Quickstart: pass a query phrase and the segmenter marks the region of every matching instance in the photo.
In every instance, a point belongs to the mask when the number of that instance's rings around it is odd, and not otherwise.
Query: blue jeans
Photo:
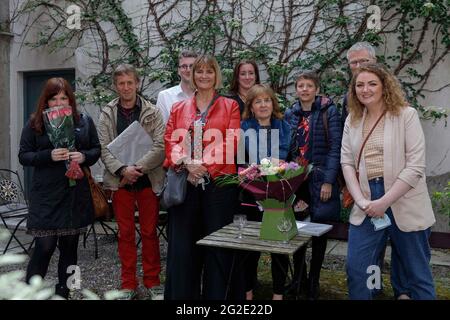
[[[370,221],[370,217],[366,217],[361,225],[357,226],[350,224],[348,246],[347,267],[347,279],[350,299],[365,300],[372,299],[375,290],[368,287],[369,277],[373,276],[373,271],[368,270],[369,266],[378,265],[380,253],[389,237],[391,241],[393,251],[391,277],[393,284],[398,286],[397,289],[405,292],[397,292],[395,294],[406,293],[413,299],[419,299],[428,300],[436,298],[433,280],[429,263],[431,254],[428,239],[431,232],[430,228],[421,231],[409,232],[403,232],[397,226],[390,207],[386,212],[391,220],[392,225],[382,230],[376,231]],[[384,194],[384,183],[382,179],[376,181],[369,181],[372,201],[381,198]]]

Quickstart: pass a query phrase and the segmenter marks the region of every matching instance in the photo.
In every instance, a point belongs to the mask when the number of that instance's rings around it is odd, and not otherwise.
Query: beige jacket
[[[153,141],[152,149],[141,159],[135,164],[143,167],[143,172],[147,174],[149,178],[154,192],[159,193],[162,189],[165,177],[165,172],[162,166],[163,161],[165,157],[164,142],[164,136],[165,128],[161,111],[152,104],[139,96],[137,97],[141,99],[142,107],[139,122],[151,137]],[[101,145],[101,158],[106,168],[103,181],[105,189],[118,190],[120,177],[114,174],[121,167],[126,165],[113,156],[106,147],[111,141],[117,137],[117,105],[120,98],[116,98],[103,108],[100,114],[98,126],[98,134]]]
[[[401,231],[407,232],[424,230],[436,223],[426,183],[425,170],[425,141],[423,131],[419,119],[417,111],[410,106],[402,110],[398,117],[387,113],[384,128],[384,182],[385,192],[389,191],[396,179],[400,179],[413,187],[391,206],[395,221]],[[357,159],[362,143],[362,132],[366,111],[364,111],[362,121],[354,126],[350,124],[351,116],[347,117],[344,129],[341,152],[341,164],[356,167]],[[359,167],[359,179],[361,191],[366,198],[370,200],[370,190],[365,165],[364,152]],[[351,211],[350,222],[354,225],[361,225],[366,215],[356,204]]]

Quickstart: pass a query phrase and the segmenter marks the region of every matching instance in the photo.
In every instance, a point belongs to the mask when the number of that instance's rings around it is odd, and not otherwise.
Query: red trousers
[[[159,276],[160,270],[160,258],[159,241],[156,230],[159,214],[159,201],[150,187],[137,192],[131,192],[124,189],[120,189],[113,194],[113,206],[119,230],[118,250],[121,263],[121,271],[122,289],[129,289],[134,290],[138,287],[138,282],[136,274],[137,256],[137,251],[135,235],[135,205],[137,204],[139,215],[139,222],[142,239],[142,251],[143,281],[145,287],[150,288],[160,284]]]

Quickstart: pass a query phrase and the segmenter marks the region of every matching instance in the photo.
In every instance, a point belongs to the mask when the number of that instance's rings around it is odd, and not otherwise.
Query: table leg
[[[306,254],[307,244],[306,244],[299,249],[299,250],[303,250],[301,252],[299,264],[299,268],[297,278],[297,285],[295,289],[295,300],[299,300],[300,294],[301,283],[302,279],[303,271],[305,264],[305,258]],[[294,275],[293,273],[293,277],[294,279]]]

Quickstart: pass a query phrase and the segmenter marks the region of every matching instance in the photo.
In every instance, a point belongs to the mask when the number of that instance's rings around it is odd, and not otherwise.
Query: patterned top
[[[365,162],[367,172],[368,180],[375,179],[373,178],[383,177],[383,170],[384,164],[383,157],[384,149],[383,145],[384,143],[384,129],[385,117],[383,117],[377,125],[377,126],[369,138],[364,148],[364,152]],[[367,119],[363,127],[363,138],[365,138],[371,129],[368,125]]]
[[[204,149],[203,142],[203,125],[200,123],[202,115],[201,111],[197,108],[196,113],[194,120],[189,129],[191,145],[191,159],[197,160],[200,161],[202,160],[203,150]]]
[[[302,163],[310,163],[312,158],[311,151],[309,147],[310,133],[310,127],[311,111],[302,111],[297,130],[297,142],[299,149],[299,157]]]

